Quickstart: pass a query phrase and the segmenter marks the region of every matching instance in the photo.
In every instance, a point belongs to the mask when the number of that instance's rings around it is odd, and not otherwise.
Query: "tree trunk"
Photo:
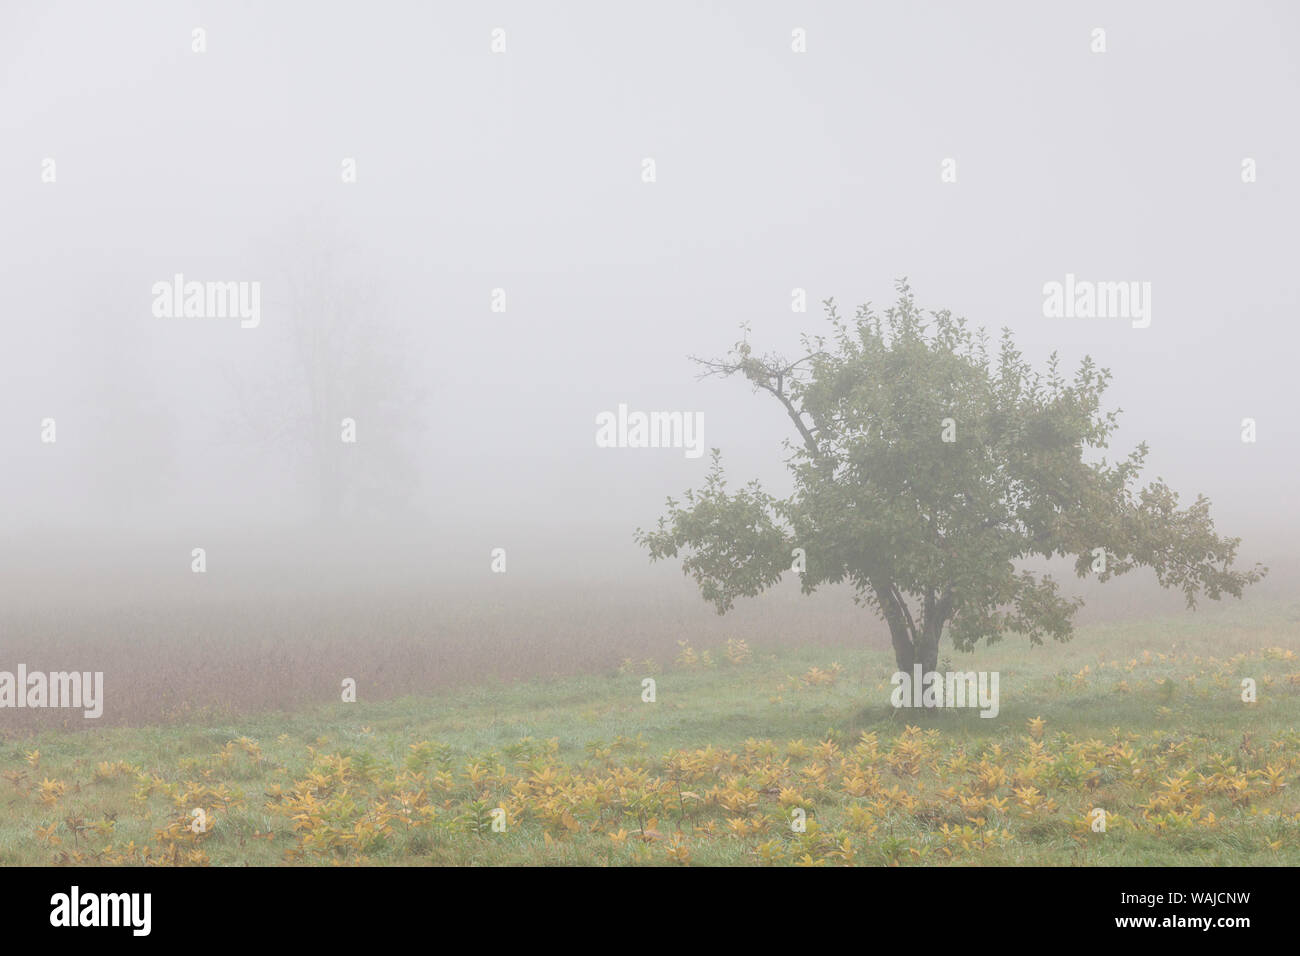
[[[907,674],[909,681],[915,678],[915,665],[920,664],[922,679],[928,674],[938,672],[938,661],[939,643],[942,631],[942,624],[924,627],[914,643],[905,622],[896,623],[890,621],[891,639],[894,649],[898,671]],[[922,706],[922,696],[923,687],[918,686],[911,689],[917,706]]]
[[[939,645],[942,629],[942,624],[931,625],[927,622],[919,637],[919,644],[915,652],[915,660],[923,666],[923,674],[938,671],[938,655]]]
[[[923,674],[938,670],[938,655],[941,632],[941,626],[927,627],[919,634],[915,643],[904,624],[895,625],[891,623],[891,638],[898,670],[911,674],[915,664],[922,664]]]
[[[914,646],[905,624],[901,622],[890,621],[891,640],[896,658],[897,670],[911,675],[914,664],[916,660]]]
[[[915,667],[920,664],[922,679],[928,674],[937,672],[939,645],[945,621],[951,610],[951,599],[949,594],[938,597],[931,591],[927,596],[920,628],[916,627],[897,589],[883,581],[873,581],[872,585],[882,612],[889,627],[898,670],[908,675],[909,679],[915,679]],[[917,686],[912,693],[920,695],[922,689]]]

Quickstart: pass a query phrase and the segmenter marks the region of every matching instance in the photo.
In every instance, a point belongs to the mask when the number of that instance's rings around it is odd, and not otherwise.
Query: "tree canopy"
[[[677,558],[719,613],[773,585],[801,561],[801,590],[811,594],[820,584],[849,582],[858,597],[888,623],[899,670],[936,670],[940,637],[946,632],[960,651],[1016,633],[1035,643],[1069,640],[1080,599],[1064,597],[1054,577],[1024,567],[1035,559],[1074,557],[1076,573],[1105,580],[1138,567],[1152,568],[1161,586],[1181,589],[1190,608],[1201,597],[1241,596],[1244,587],[1263,578],[1266,568],[1234,569],[1240,539],[1217,535],[1204,496],[1181,508],[1178,495],[1160,478],[1140,485],[1146,443],[1115,462],[1103,457],[1120,412],[1103,410],[1102,398],[1112,376],[1086,357],[1068,377],[1054,352],[1042,373],[1031,368],[1005,328],[995,348],[987,334],[945,311],[922,312],[905,280],[898,285],[898,301],[882,315],[863,305],[851,321],[841,318],[832,299],[825,302],[830,333],[803,337],[802,357],[758,356],[745,336],[722,360],[698,360],[707,376],[743,376],[757,392],[769,395],[794,425],[799,441],[785,441],[795,490],[788,498],[773,498],[755,481],[731,492],[716,448],[703,488],[669,500],[655,530],[635,533],[653,560]]]

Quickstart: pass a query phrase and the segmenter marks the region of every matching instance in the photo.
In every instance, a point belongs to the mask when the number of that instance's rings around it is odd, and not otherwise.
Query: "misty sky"
[[[548,535],[560,560],[595,564],[636,554],[631,531],[657,518],[665,496],[699,484],[709,463],[670,449],[597,449],[594,416],[617,407],[703,412],[705,445],[721,447],[734,481],[757,477],[785,489],[779,442],[792,431],[779,408],[738,381],[699,381],[687,356],[723,354],[748,322],[757,348],[795,352],[800,332],[823,330],[819,300],[890,305],[895,280],[907,275],[922,307],[951,309],[977,325],[1009,326],[1037,365],[1055,348],[1071,366],[1086,352],[1116,373],[1110,402],[1124,409],[1115,451],[1150,441],[1149,468],[1187,496],[1207,492],[1223,533],[1300,533],[1296,408],[1300,11],[1292,4],[652,3],[648,4],[4,3],[0,9],[0,261],[7,299],[0,350],[0,528],[11,543],[55,530],[261,527],[311,518],[312,506],[291,441],[266,435],[303,398],[293,371],[293,303],[344,310],[360,338],[399,360],[390,384],[397,401],[364,404],[356,450],[404,448],[414,457],[408,504],[471,549]],[[1150,328],[1119,319],[1044,319],[1042,285],[1066,276],[1152,283]],[[197,280],[260,281],[262,320],[155,318],[150,287],[178,273]],[[324,261],[329,281],[296,293],[293,279]],[[58,420],[57,444],[40,443],[42,418]],[[794,287],[808,289],[809,312],[791,313]],[[1258,420],[1258,443],[1241,442],[1242,418]],[[1093,28],[1106,29],[1106,53],[1089,51]],[[956,159],[957,182],[940,182],[943,159]],[[206,29],[207,52],[191,52],[193,28]],[[806,29],[807,53],[791,51],[793,29]],[[357,182],[340,179],[345,157],[356,158]],[[1245,157],[1257,161],[1257,182],[1241,182]],[[492,289],[506,290],[506,312],[490,310]],[[657,182],[642,182],[642,159],[654,158]],[[504,29],[506,52],[492,53],[492,29]],[[595,544],[567,555],[565,535]],[[41,182],[48,157],[58,179]]]

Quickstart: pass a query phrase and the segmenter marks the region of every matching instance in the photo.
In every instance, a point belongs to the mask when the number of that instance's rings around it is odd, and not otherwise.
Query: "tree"
[[[1101,402],[1111,374],[1086,357],[1067,381],[1053,352],[1044,376],[1032,370],[1004,328],[996,358],[989,357],[989,336],[946,311],[921,313],[905,280],[898,285],[898,301],[882,318],[863,305],[852,322],[841,320],[832,299],[825,303],[832,335],[801,338],[806,354],[794,361],[754,354],[746,336],[721,360],[699,360],[705,377],[742,375],[755,390],[772,395],[796,429],[800,442],[785,441],[794,490],[789,499],[772,498],[755,481],[730,494],[717,449],[703,488],[669,500],[656,530],[635,532],[652,561],[683,556],[683,567],[721,614],[740,596],[754,596],[778,581],[803,549],[802,591],[809,595],[822,583],[849,582],[859,603],[870,607],[888,623],[898,669],[937,671],[939,641],[946,630],[955,648],[966,651],[1010,633],[1024,634],[1032,644],[1069,640],[1079,599],[1066,599],[1051,576],[1022,567],[1033,558],[1074,557],[1078,575],[1093,573],[1103,581],[1141,566],[1153,569],[1161,586],[1181,588],[1191,608],[1201,594],[1217,600],[1261,579],[1268,569],[1233,570],[1240,539],[1217,536],[1204,495],[1186,508],[1162,479],[1136,486],[1147,450],[1145,442],[1121,461],[1089,460],[1089,453],[1105,449],[1120,412],[1103,412]]]
[[[230,377],[242,405],[231,433],[283,447],[290,452],[322,526],[331,527],[347,516],[368,512],[375,516],[402,512],[418,484],[417,453],[412,443],[423,424],[424,387],[416,381],[409,360],[411,349],[394,317],[384,309],[372,281],[364,277],[349,251],[326,237],[302,242],[295,250],[297,258],[276,283],[282,293],[275,305],[276,320],[266,322],[276,336],[269,341],[270,369],[254,377],[242,371]],[[344,418],[355,422],[355,443],[344,441]]]

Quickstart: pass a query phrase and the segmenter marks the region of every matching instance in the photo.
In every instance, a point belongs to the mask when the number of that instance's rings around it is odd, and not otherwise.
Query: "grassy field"
[[[0,749],[0,864],[498,864],[1300,865],[1300,606],[1286,602],[1247,608],[1237,605],[1133,623],[1083,628],[1071,644],[1029,649],[1015,639],[951,661],[955,669],[999,671],[1001,713],[987,720],[973,710],[895,711],[889,704],[891,655],[868,649],[753,652],[739,639],[713,647],[681,648],[677,661],[628,661],[617,673],[492,685],[374,703],[362,701],[223,722],[8,736]],[[1258,702],[1241,701],[1243,678],[1257,682]],[[656,702],[642,702],[642,680],[656,680]],[[1106,810],[1106,832],[1092,829],[1094,808]],[[790,826],[800,809],[808,821],[802,833]]]

